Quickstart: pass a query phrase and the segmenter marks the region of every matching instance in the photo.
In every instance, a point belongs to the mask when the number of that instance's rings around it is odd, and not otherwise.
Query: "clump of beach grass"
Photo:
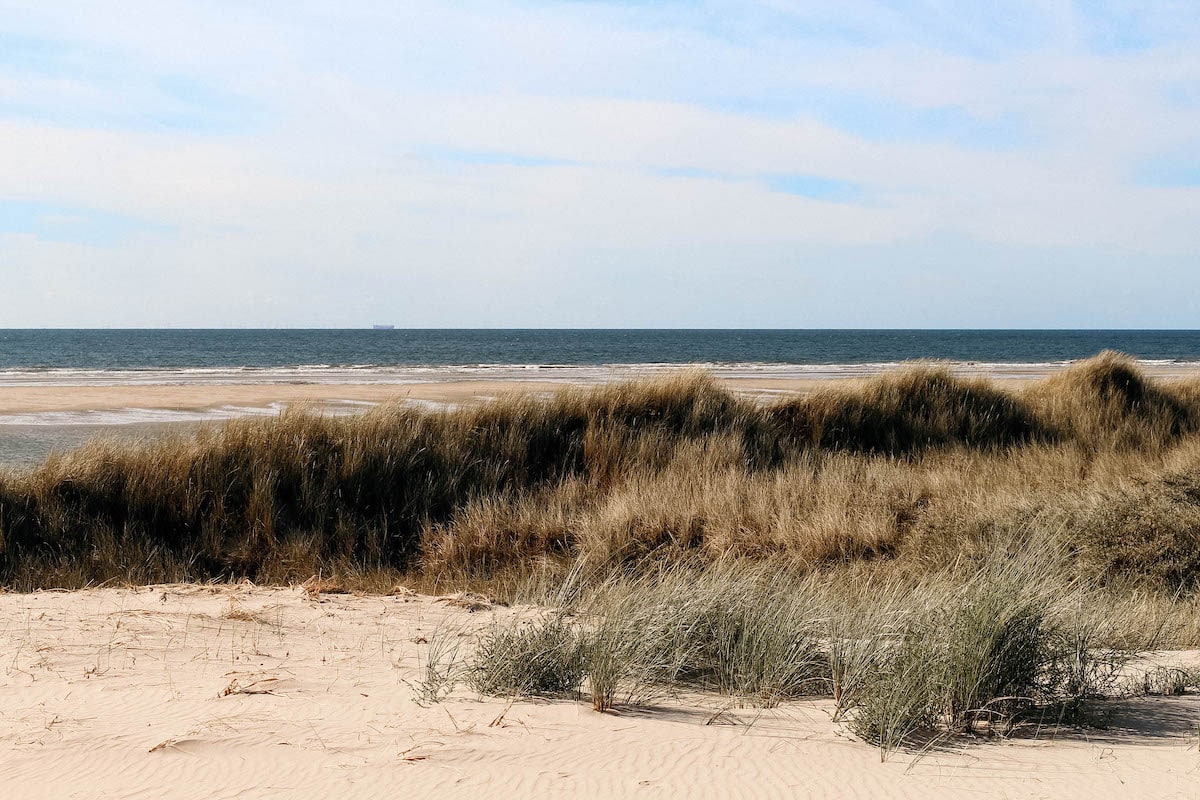
[[[583,680],[588,645],[578,626],[559,614],[551,614],[539,619],[516,621],[504,625],[496,624],[478,638],[467,675],[467,683],[480,694],[503,696],[564,695],[578,694]]]
[[[819,647],[817,615],[805,579],[794,576],[784,577],[750,565],[720,565],[707,569],[678,567],[607,581],[581,602],[582,613],[597,618],[588,668],[596,707],[610,707],[621,685],[629,687],[627,694],[647,693],[649,687],[714,691],[757,706],[774,706],[782,700],[823,692],[825,658]]]
[[[918,736],[929,737],[966,731],[982,723],[990,732],[995,722],[1010,720],[1017,710],[1045,700],[1041,678],[1049,658],[1047,619],[1050,600],[1044,583],[1035,583],[1043,576],[1002,563],[994,563],[956,583],[946,580],[940,585],[918,587],[896,598],[899,602],[891,636],[876,640],[881,647],[854,698],[850,727],[863,738],[878,745],[883,755]]]
[[[646,565],[631,572],[621,570],[571,591],[571,606],[539,618],[492,628],[479,638],[470,681],[480,693],[503,695],[572,694],[586,689],[594,709],[603,712],[622,705],[643,705],[680,691],[715,693],[735,703],[767,708],[806,697],[833,695],[835,719],[844,718],[854,733],[880,748],[883,758],[900,746],[918,746],[963,733],[1003,734],[1024,718],[1077,723],[1082,701],[1115,695],[1115,676],[1135,653],[1117,645],[1084,610],[1091,587],[1061,581],[1058,562],[1068,555],[1053,543],[1018,541],[996,550],[982,567],[966,575],[948,572],[914,581],[901,574],[856,588],[829,583],[793,565],[769,568],[745,561],[703,565]]]
[[[464,661],[464,632],[461,627],[451,624],[440,624],[426,637],[421,637],[420,641],[424,646],[424,652],[418,651],[418,678],[412,686],[417,702],[426,705],[441,703],[463,680],[467,672],[467,667]]]

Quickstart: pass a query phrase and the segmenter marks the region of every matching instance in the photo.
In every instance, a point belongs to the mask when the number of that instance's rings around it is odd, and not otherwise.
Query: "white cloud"
[[[597,6],[405,3],[355,4],[335,16],[316,6],[214,6],[181,2],[0,9],[9,30],[24,37],[57,39],[121,67],[91,75],[67,63],[60,73],[1,61],[0,120],[0,199],[99,210],[148,223],[113,245],[83,246],[0,233],[0,269],[25,278],[8,289],[17,325],[87,317],[91,323],[354,324],[391,306],[426,324],[645,324],[643,296],[683,293],[673,324],[709,324],[722,294],[736,297],[746,325],[766,299],[734,291],[733,284],[802,292],[838,286],[839,258],[867,275],[897,274],[895,290],[924,298],[931,282],[945,287],[944,303],[980,309],[971,263],[959,263],[965,283],[927,266],[931,244],[951,237],[1056,269],[1050,251],[1074,266],[1109,250],[1154,275],[1176,274],[1162,265],[1200,253],[1200,188],[1143,188],[1134,180],[1143,162],[1200,141],[1200,109],[1173,101],[1168,88],[1200,79],[1200,52],[1177,43],[1114,55],[1087,50],[1089,21],[1058,6],[1041,8],[1021,30],[951,20],[946,8],[927,26],[869,3],[833,4],[815,14],[780,3],[761,6],[761,19],[800,21],[795,36],[717,3],[695,16]],[[238,100],[220,131],[155,124],[181,108],[155,77],[184,77]],[[770,191],[765,175],[818,175],[862,187],[860,202],[830,202]],[[1129,302],[1111,263],[1099,258],[1092,306]],[[832,294],[821,300],[829,314],[863,312],[862,296]],[[760,324],[808,324],[778,308]],[[999,142],[976,141],[970,133],[999,125]],[[689,273],[726,284],[684,289]],[[935,324],[947,316],[925,310],[910,324]],[[820,34],[822,27],[857,32],[858,37]]]

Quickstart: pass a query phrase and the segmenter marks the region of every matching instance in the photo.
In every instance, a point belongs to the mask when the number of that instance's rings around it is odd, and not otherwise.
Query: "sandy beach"
[[[513,390],[550,391],[560,384],[475,381],[462,381],[413,385],[361,384],[259,384],[254,383],[209,385],[28,386],[16,387],[0,385],[0,414],[52,412],[104,411],[130,408],[199,411],[225,406],[264,408],[274,403],[328,403],[342,401],[374,403],[409,400],[456,403]]]
[[[489,377],[424,378],[410,370],[374,372],[365,377],[352,372],[319,373],[302,377],[264,379],[231,371],[198,376],[171,370],[150,374],[100,372],[69,376],[46,373],[16,373],[0,377],[0,466],[26,466],[38,463],[54,451],[68,451],[96,438],[147,440],[186,430],[199,423],[224,421],[235,417],[273,415],[290,406],[305,406],[324,413],[354,414],[380,403],[406,403],[422,407],[443,408],[481,401],[507,394],[548,394],[570,386],[590,386],[608,381],[676,374],[688,368],[657,366],[624,369],[594,368],[539,369],[537,378],[524,377],[520,368],[499,368]],[[761,398],[803,394],[830,383],[868,377],[895,366],[872,364],[846,367],[772,367],[759,374],[740,366],[709,370],[720,383],[740,393]],[[1055,365],[952,363],[947,365],[957,376],[989,378],[1000,385],[1019,386],[1062,369]],[[1195,364],[1146,363],[1141,367],[1147,375],[1169,379],[1199,376],[1200,370]]]
[[[416,692],[421,662],[436,636],[468,642],[464,634],[528,611],[499,607],[471,614],[426,596],[307,595],[299,588],[172,585],[0,595],[0,784],[12,799],[64,798],[397,797],[801,797],[850,798],[1075,797],[1180,798],[1193,796],[1200,760],[1195,745],[1200,696],[1128,700],[1106,730],[1050,732],[998,742],[963,740],[925,754],[898,753],[882,764],[878,752],[830,721],[828,701],[793,702],[769,711],[735,707],[727,698],[703,695],[666,699],[660,705],[600,714],[576,700],[484,700],[461,687],[442,703],[420,704]]]
[[[401,402],[406,401],[457,404],[509,393],[546,393],[572,385],[586,385],[608,380],[678,373],[678,369],[658,369],[634,373],[588,374],[587,379],[573,379],[568,375],[547,379],[469,379],[416,382],[255,382],[188,383],[184,382],[134,383],[103,385],[61,383],[42,385],[16,385],[0,380],[0,415],[53,412],[62,413],[132,409],[202,411],[220,408],[264,409],[276,404],[317,404]],[[858,378],[880,373],[885,367],[868,365],[856,370],[814,371],[801,377],[750,377],[713,373],[720,382],[735,390],[753,394],[787,394],[808,392],[833,380]],[[954,374],[970,377],[986,377],[1004,384],[1017,384],[1046,377],[1061,368],[1050,365],[992,365],[963,363],[949,365]],[[1142,368],[1150,377],[1170,379],[1200,376],[1200,368],[1193,364],[1145,364]]]
[[[0,415],[57,412],[107,411],[125,409],[154,409],[184,411],[201,411],[225,407],[254,409],[269,407],[273,404],[330,404],[420,401],[431,403],[459,404],[511,393],[550,393],[575,384],[563,381],[496,381],[475,380],[409,384],[257,384],[185,385],[57,386],[13,387],[0,385]],[[820,383],[820,379],[725,379],[724,384],[745,392],[794,393],[809,391]]]

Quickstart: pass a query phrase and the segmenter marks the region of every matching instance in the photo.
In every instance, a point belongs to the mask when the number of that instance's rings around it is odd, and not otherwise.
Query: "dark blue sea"
[[[503,365],[542,366],[548,365],[581,366],[654,364],[823,365],[888,363],[916,359],[940,359],[996,363],[1047,363],[1082,358],[1110,348],[1150,361],[1200,361],[1200,331],[1072,330],[392,330],[169,330],[0,330],[0,370],[138,370],[215,369],[445,367]]]

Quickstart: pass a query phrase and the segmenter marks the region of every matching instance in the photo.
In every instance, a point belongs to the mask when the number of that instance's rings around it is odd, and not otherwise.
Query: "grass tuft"
[[[587,644],[577,627],[557,614],[542,619],[494,626],[479,639],[467,677],[468,685],[481,694],[503,696],[565,695],[578,693],[583,680]]]

